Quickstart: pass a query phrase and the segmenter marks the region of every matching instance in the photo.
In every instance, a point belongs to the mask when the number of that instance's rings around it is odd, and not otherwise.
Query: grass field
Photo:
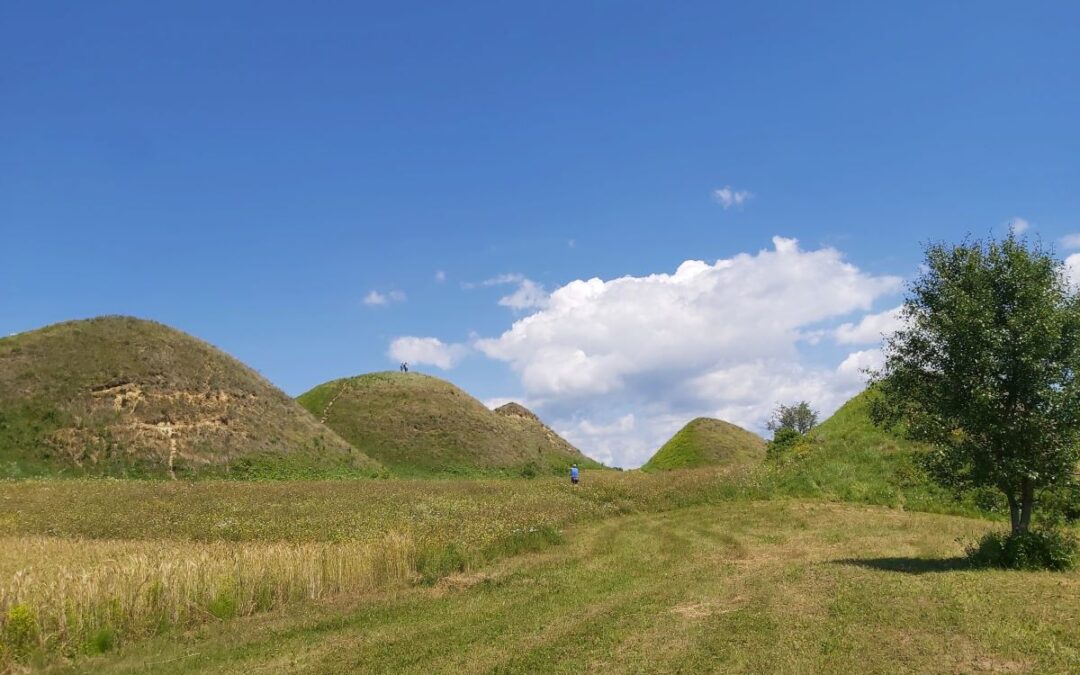
[[[732,488],[732,478],[716,471],[684,472],[659,480],[643,475],[604,471],[588,474],[586,485],[575,489],[562,480],[363,480],[264,482],[206,481],[196,483],[102,480],[0,482],[0,663],[46,662],[53,657],[73,658],[211,621],[263,612],[298,601],[428,582],[560,540],[561,527],[620,514],[668,509],[720,499]]]
[[[563,545],[498,561],[428,586],[334,598],[211,625],[134,645],[58,669],[84,672],[435,672],[786,672],[790,673],[999,672],[1078,672],[1080,664],[1080,575],[961,570],[957,538],[972,538],[989,527],[985,521],[851,505],[779,500],[742,502],[609,519],[568,528]]]
[[[648,655],[628,648],[684,612],[693,618],[669,645],[654,645],[664,656],[657,667],[677,670],[710,663],[721,669],[813,669],[825,662],[810,659],[807,645],[820,642],[835,661],[870,637],[859,636],[868,613],[885,621],[894,609],[908,618],[888,630],[921,634],[915,613],[947,611],[971,624],[971,654],[1000,653],[1027,668],[1056,668],[1075,656],[1075,643],[1047,639],[1022,649],[1011,642],[986,642],[988,633],[1014,635],[1012,619],[929,605],[909,576],[942,581],[935,593],[997,594],[1004,613],[1024,615],[1022,591],[1034,587],[1045,630],[1056,636],[1076,610],[1076,576],[954,571],[958,535],[971,540],[994,522],[905,512],[903,506],[965,514],[972,509],[880,468],[877,456],[820,445],[802,457],[753,470],[700,469],[652,473],[587,470],[579,488],[554,478],[520,479],[253,481],[40,480],[0,482],[0,660],[14,670],[28,665],[93,669],[145,658],[149,671],[179,668],[149,663],[159,650],[180,658],[167,643],[192,640],[203,657],[183,666],[276,670],[291,654],[275,651],[287,638],[261,643],[257,633],[278,630],[332,652],[337,641],[360,642],[358,669],[418,668],[424,653],[444,669],[570,670],[573,645],[590,648],[588,665],[598,670],[649,669]],[[741,635],[732,645],[703,644],[702,627],[729,620],[727,589],[745,586],[788,595],[738,605]],[[798,636],[798,653],[749,656],[735,647],[760,650],[768,635]],[[850,579],[881,582],[853,589],[848,615],[820,605]],[[304,656],[306,647],[296,649],[297,664],[329,672],[349,664],[341,657]],[[520,635],[521,645],[543,642],[535,661],[523,661],[505,636]],[[567,633],[545,638],[544,622],[572,625],[582,613],[590,620]],[[809,612],[792,629],[780,598]],[[450,629],[464,632],[447,643],[436,636]],[[399,641],[401,635],[419,635],[411,648]],[[683,607],[670,616],[657,603]],[[892,606],[894,597],[921,606]]]

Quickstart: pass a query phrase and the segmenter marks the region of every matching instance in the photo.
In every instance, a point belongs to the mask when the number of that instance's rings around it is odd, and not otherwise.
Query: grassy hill
[[[969,495],[959,502],[949,493],[931,482],[918,465],[918,457],[929,450],[927,446],[910,441],[875,426],[869,418],[870,391],[865,391],[844,404],[837,412],[810,432],[807,439],[782,460],[769,480],[772,489],[779,493],[903,507],[920,510],[973,512],[998,509],[991,495]]]
[[[708,466],[732,466],[745,467],[759,465],[765,456],[766,442],[754,433],[724,421],[710,418],[697,418],[688,423],[657,451],[655,455],[641,468],[645,471],[662,470]]]
[[[0,475],[70,474],[153,475],[230,472],[258,475],[267,472],[377,471],[378,464],[353,448],[253,370],[208,344],[162,324],[126,317],[103,317],[63,323],[0,339]]]
[[[516,404],[493,411],[457,387],[441,379],[417,373],[383,372],[336,380],[318,386],[297,398],[300,403],[328,426],[356,447],[401,474],[450,473],[470,473],[478,471],[549,472],[565,470],[572,462],[587,467],[599,466],[543,424],[528,409]]]

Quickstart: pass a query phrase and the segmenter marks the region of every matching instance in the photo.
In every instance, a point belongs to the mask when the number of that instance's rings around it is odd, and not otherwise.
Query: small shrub
[[[521,477],[529,479],[535,478],[539,473],[539,468],[535,462],[530,461],[523,466],[520,472]]]
[[[767,456],[769,459],[776,460],[780,459],[796,446],[803,439],[804,434],[792,428],[778,428],[774,434],[773,440],[768,443],[767,448]]]
[[[210,602],[207,609],[215,617],[222,620],[232,618],[236,615],[237,604],[235,595],[231,589],[222,589]]]
[[[1013,535],[1006,532],[991,532],[983,536],[978,543],[967,547],[966,551],[968,559],[974,566],[1022,570],[1052,570],[1057,571],[1068,570],[1075,566],[1077,554],[1077,542],[1072,536],[1059,530],[1045,529]]]
[[[5,647],[4,651],[10,654],[13,659],[24,662],[28,659],[35,649],[38,641],[38,632],[33,612],[26,605],[18,604],[10,607],[4,619],[3,627],[0,633],[0,643]]]
[[[465,571],[468,562],[461,546],[453,543],[445,546],[426,551],[420,555],[417,566],[417,571],[421,576],[423,583],[430,584],[447,575]]]
[[[111,628],[106,627],[99,630],[90,639],[87,650],[91,654],[102,654],[112,650],[116,643],[116,632]]]

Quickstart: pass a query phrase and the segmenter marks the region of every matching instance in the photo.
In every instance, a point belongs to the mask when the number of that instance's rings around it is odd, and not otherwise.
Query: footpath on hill
[[[1080,667],[1080,575],[965,570],[960,568],[956,538],[973,538],[990,526],[986,521],[865,506],[792,501],[734,503],[628,516],[569,528],[565,544],[496,562],[465,575],[450,576],[434,586],[300,605],[281,611],[210,625],[76,664],[81,672],[553,672],[1076,672]]]

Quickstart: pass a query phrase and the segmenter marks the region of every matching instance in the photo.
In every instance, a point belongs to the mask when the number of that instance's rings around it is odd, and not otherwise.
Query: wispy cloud
[[[519,283],[525,279],[524,275],[519,273],[506,273],[478,282],[464,282],[460,285],[465,289],[474,289],[480,287],[489,287]]]
[[[516,311],[544,308],[549,300],[549,294],[542,285],[529,279],[521,273],[505,273],[484,280],[480,282],[471,282],[463,283],[462,287],[466,289],[472,289],[480,287],[491,287],[516,284],[517,288],[514,292],[499,298],[498,302],[500,306],[508,307]]]
[[[368,306],[376,307],[385,306],[394,303],[404,302],[406,299],[406,295],[403,291],[392,290],[386,293],[382,293],[372,289],[363,299],[363,303]]]
[[[1060,241],[1063,248],[1068,249],[1076,249],[1080,248],[1080,233],[1074,233],[1072,234],[1068,234],[1062,237]]]
[[[522,282],[525,278],[524,275],[519,273],[506,273],[480,282],[480,285],[486,287],[509,284]]]
[[[442,283],[446,281],[446,275],[445,271],[441,270],[437,270],[435,273],[434,278],[437,283]]]
[[[728,185],[717,189],[712,192],[713,199],[720,204],[726,210],[735,207],[741,206],[753,197],[753,193],[746,190],[737,190]]]
[[[498,305],[517,310],[533,309],[545,307],[550,296],[543,286],[524,277],[519,283],[518,287],[512,294],[499,298]]]

